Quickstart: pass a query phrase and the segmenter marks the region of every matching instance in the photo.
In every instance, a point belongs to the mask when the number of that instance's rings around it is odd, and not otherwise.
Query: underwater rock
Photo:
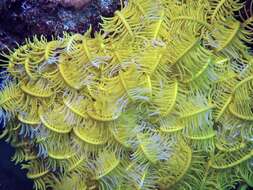
[[[58,2],[62,5],[68,7],[76,7],[74,8],[79,9],[83,7],[89,3],[90,2],[92,1],[90,0],[49,0],[52,2]]]
[[[22,44],[26,38],[36,35],[43,35],[49,38],[52,36],[60,36],[64,31],[72,33],[84,33],[91,25],[94,31],[98,31],[100,27],[99,24],[101,20],[101,16],[112,16],[115,10],[120,8],[120,0],[96,0],[92,1],[88,0],[83,1],[79,0],[72,1],[68,0],[40,0],[36,1],[30,0],[4,0],[0,2],[0,51],[6,50],[6,46],[11,49],[16,47],[16,43]]]

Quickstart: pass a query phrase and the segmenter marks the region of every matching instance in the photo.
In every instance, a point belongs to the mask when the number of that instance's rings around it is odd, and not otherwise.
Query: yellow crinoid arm
[[[19,87],[16,83],[12,82],[3,82],[2,87],[1,85],[0,100],[0,108],[6,111],[7,112],[11,113],[15,112],[16,108],[19,107],[20,104],[22,104],[22,100],[23,94]]]
[[[221,151],[214,155],[213,156],[210,161],[210,165],[212,168],[219,169],[224,169],[234,167],[252,158],[253,152],[250,144],[247,146],[243,147],[239,150],[238,151],[224,152]]]
[[[140,0],[133,0],[129,1],[127,6],[126,6],[121,10],[120,11],[116,11],[113,17],[111,18],[102,18],[103,22],[102,27],[103,27],[103,31],[110,35],[110,39],[108,40],[117,41],[122,41],[130,39],[130,40],[135,38],[142,23],[143,19],[148,18],[149,11],[152,11],[152,6],[156,4],[152,1],[150,0],[146,1]]]
[[[41,106],[38,111],[40,120],[43,125],[44,126],[48,129],[57,133],[63,134],[68,133],[71,131],[75,123],[74,118],[71,114],[69,116],[66,109],[66,107],[64,111],[64,106],[60,105],[57,105],[52,108],[47,108],[49,109],[44,108]]]

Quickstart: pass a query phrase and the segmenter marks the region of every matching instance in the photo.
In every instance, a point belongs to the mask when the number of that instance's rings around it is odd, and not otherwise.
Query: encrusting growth
[[[237,0],[129,0],[112,18],[102,18],[101,31],[91,38],[91,29],[84,34],[66,34],[48,41],[43,37],[36,37],[4,56],[9,59],[2,74],[4,79],[0,92],[0,107],[1,119],[5,128],[0,136],[17,149],[12,159],[28,170],[27,177],[34,180],[34,189],[45,190],[49,188],[55,190],[159,190],[191,190],[228,190],[240,181],[253,187],[253,141],[253,57],[249,46],[252,42],[253,34],[253,19],[250,10],[238,21],[234,15],[235,11],[243,12],[244,3]]]

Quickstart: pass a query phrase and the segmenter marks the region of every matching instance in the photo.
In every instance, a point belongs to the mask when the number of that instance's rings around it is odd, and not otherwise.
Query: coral
[[[233,16],[235,11],[243,9],[242,1],[226,0],[221,1],[211,0],[129,0],[110,18],[102,18],[102,30],[92,37],[90,28],[84,35],[65,33],[63,37],[57,37],[48,42],[45,37],[35,37],[5,56],[8,60],[1,75],[5,80],[1,88],[0,95],[1,116],[5,129],[0,136],[17,149],[12,161],[21,163],[23,168],[28,170],[27,177],[33,180],[35,189],[42,190],[49,188],[55,190],[82,190],[86,189],[113,190],[164,190],[168,189],[179,190],[193,189],[198,190],[229,190],[239,182],[252,187],[253,175],[253,122],[252,96],[253,92],[253,57],[249,46],[252,42],[253,17],[250,12],[241,15],[240,21]]]

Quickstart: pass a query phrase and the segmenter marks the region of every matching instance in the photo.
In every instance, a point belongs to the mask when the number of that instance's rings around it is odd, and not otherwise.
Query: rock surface
[[[57,2],[64,6],[69,7],[76,7],[74,8],[79,9],[83,7],[92,1],[90,0],[49,0],[52,2]]]
[[[99,24],[101,20],[101,16],[112,16],[115,10],[120,8],[120,0],[35,0],[0,0],[0,51],[6,50],[6,46],[11,49],[15,47],[17,43],[22,44],[25,38],[34,36],[35,35],[44,35],[49,38],[52,36],[59,36],[64,31],[76,33],[84,33],[91,24],[94,31],[99,31]]]

